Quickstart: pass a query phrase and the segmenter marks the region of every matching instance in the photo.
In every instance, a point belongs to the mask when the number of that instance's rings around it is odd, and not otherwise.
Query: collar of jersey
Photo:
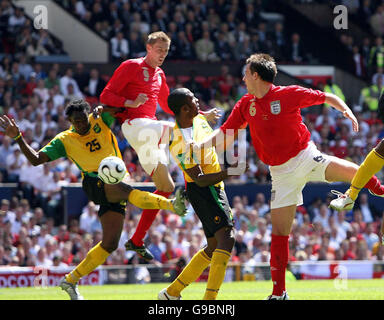
[[[92,127],[90,124],[89,130],[83,135],[81,135],[80,134],[76,132],[75,128],[74,128],[72,124],[70,129],[72,133],[73,132],[78,134],[81,136],[87,136],[85,135],[89,134],[90,131]]]
[[[185,128],[181,128],[177,120],[175,120],[177,127],[180,131],[185,141],[186,141],[186,140],[183,133],[182,129],[187,129],[192,127]],[[194,122],[193,120],[192,129],[192,140],[194,136],[193,137],[194,127]]]

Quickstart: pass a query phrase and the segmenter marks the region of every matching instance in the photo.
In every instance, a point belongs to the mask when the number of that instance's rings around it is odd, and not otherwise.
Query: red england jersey
[[[128,108],[122,113],[118,113],[116,116],[122,124],[126,119],[143,118],[148,118],[156,120],[157,102],[164,111],[173,115],[173,113],[169,108],[167,102],[169,91],[164,72],[160,67],[153,68],[146,63],[142,57],[137,59],[130,59],[123,62],[116,70],[106,86],[100,96],[100,102],[106,105],[114,107],[124,107],[125,100],[135,100],[140,93],[147,94],[148,100],[137,108]]]
[[[300,109],[314,105],[324,104],[325,98],[325,93],[321,91],[306,88],[298,86],[276,86],[272,85],[269,91],[263,98],[259,99],[250,94],[244,95],[236,104],[226,122],[221,126],[221,130],[225,133],[227,129],[238,129],[248,123],[253,145],[260,159],[266,164],[273,166],[282,164],[298,154],[302,150],[306,148],[310,139],[310,133],[302,120]]]

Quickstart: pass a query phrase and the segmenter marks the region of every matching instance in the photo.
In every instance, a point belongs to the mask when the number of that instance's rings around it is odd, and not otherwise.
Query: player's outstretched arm
[[[337,96],[331,93],[325,93],[325,103],[326,103],[330,105],[339,111],[343,113],[343,116],[351,120],[352,121],[353,129],[355,132],[359,131],[359,125],[357,120],[351,109],[346,105],[344,101]]]
[[[200,165],[197,165],[193,167],[185,170],[186,172],[193,180],[199,187],[205,187],[209,186],[214,185],[228,178],[228,170],[226,169],[222,171],[216,173],[204,174],[201,169]]]
[[[220,145],[225,143],[225,136],[222,130],[220,128],[215,130],[214,130],[210,136],[205,139],[205,140],[198,144],[195,141],[193,146],[199,149],[203,149],[208,148],[213,146],[216,147]]]
[[[185,171],[194,182],[200,187],[205,187],[209,186],[214,185],[224,180],[233,174],[230,173],[230,169],[226,169],[219,172],[213,173],[204,174],[199,164],[189,169],[186,169]],[[248,166],[246,163],[244,168],[245,169],[240,172],[243,173],[247,171],[248,170]]]
[[[200,109],[199,113],[200,113],[205,116],[205,117],[209,123],[214,124],[216,123],[219,118],[220,120],[221,115],[220,110],[216,108],[213,108],[207,111],[201,111]]]
[[[36,152],[24,139],[19,129],[19,128],[14,119],[10,119],[5,115],[0,117],[0,126],[5,130],[5,134],[17,142],[22,152],[30,162],[32,165],[36,166],[49,161],[49,157],[43,152]]]

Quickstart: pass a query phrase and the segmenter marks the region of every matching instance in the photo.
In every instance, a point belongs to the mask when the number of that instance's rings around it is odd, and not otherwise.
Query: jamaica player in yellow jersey
[[[97,172],[100,161],[107,156],[116,156],[122,158],[115,137],[109,126],[114,122],[103,113],[103,107],[97,107],[94,112],[90,115],[90,106],[85,100],[74,100],[69,103],[65,110],[65,115],[71,124],[71,128],[58,134],[45,146],[38,153],[30,147],[23,138],[15,121],[5,116],[0,117],[0,125],[5,130],[5,134],[14,139],[18,144],[21,150],[30,162],[35,166],[63,157],[67,158],[75,163],[82,172],[83,182],[83,188],[90,200],[101,206],[98,213],[101,223],[103,232],[102,241],[90,250],[84,260],[70,273],[64,277],[60,283],[60,287],[67,292],[72,300],[78,300],[83,299],[78,290],[77,283],[80,278],[88,274],[104,262],[109,255],[117,248],[123,227],[125,211],[127,201],[143,209],[168,209],[180,215],[185,215],[185,206],[183,197],[180,192],[176,194],[176,199],[169,200],[164,197],[148,192],[138,190],[123,182],[114,185],[110,184],[105,184],[97,177]]]
[[[227,264],[231,256],[231,252],[235,243],[232,213],[225,193],[223,180],[229,176],[227,169],[222,170],[214,147],[206,149],[203,155],[195,155],[189,146],[191,140],[198,142],[206,138],[213,131],[204,116],[199,114],[199,107],[198,100],[191,91],[185,88],[180,88],[173,91],[168,98],[168,105],[175,115],[176,123],[170,135],[169,148],[170,152],[184,173],[187,197],[202,223],[203,229],[207,239],[207,246],[194,255],[191,260],[174,282],[158,293],[158,300],[177,300],[181,298],[180,294],[183,289],[198,278],[209,265],[210,269],[204,300],[215,300],[224,278]]]

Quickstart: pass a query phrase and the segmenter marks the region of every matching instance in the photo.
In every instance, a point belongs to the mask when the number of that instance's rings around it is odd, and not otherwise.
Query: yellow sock
[[[210,264],[211,260],[204,251],[203,248],[193,256],[191,260],[183,270],[179,276],[167,287],[167,291],[169,295],[177,297],[180,296],[180,292],[187,286],[191,283],[195,281],[208,266]]]
[[[203,300],[215,300],[217,296],[222,283],[224,279],[227,265],[229,260],[231,256],[231,253],[225,250],[217,249],[213,252],[206,290]]]
[[[160,195],[136,189],[135,189],[130,192],[128,199],[129,202],[134,205],[140,208],[145,209],[159,209],[172,210],[173,212],[173,206],[171,200],[168,199]]]
[[[360,191],[367,183],[373,175],[380,171],[384,164],[384,157],[377,153],[377,151],[373,149],[367,156],[363,162],[360,166],[353,179],[351,183],[351,187],[348,191],[350,198],[355,201]]]
[[[87,255],[85,259],[70,273],[66,275],[66,280],[69,282],[74,284],[78,282],[80,278],[88,274],[98,267],[98,266],[102,264],[110,254],[110,253],[101,247],[100,242],[90,250]]]

